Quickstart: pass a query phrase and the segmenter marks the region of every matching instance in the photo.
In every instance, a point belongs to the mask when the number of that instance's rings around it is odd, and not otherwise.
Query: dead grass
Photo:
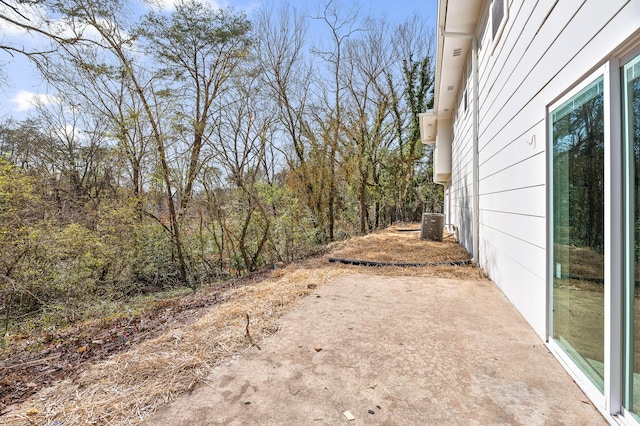
[[[250,320],[249,329],[253,341],[259,345],[264,338],[277,331],[279,318],[301,299],[337,276],[353,272],[411,276],[429,276],[462,279],[480,279],[487,278],[481,270],[472,265],[401,268],[397,267],[373,268],[328,263],[328,257],[346,257],[354,259],[394,262],[438,262],[467,259],[469,254],[452,240],[440,243],[421,241],[417,232],[398,232],[398,228],[419,227],[414,224],[400,226],[359,238],[333,244],[326,255],[274,270],[266,279],[257,280],[249,285],[229,290],[222,303],[213,307],[197,321],[182,327],[172,329],[157,338],[146,341],[128,351],[116,355],[85,370],[72,380],[65,380],[36,394],[11,412],[0,418],[3,424],[62,424],[66,425],[105,424],[123,425],[140,423],[152,413],[181,394],[189,392],[197,385],[207,385],[207,377],[213,368],[233,355],[249,349],[252,344],[246,333],[247,313]]]
[[[407,229],[419,229],[419,225],[410,226],[404,225],[397,225],[380,232],[370,234],[366,236],[349,240],[335,244],[331,248],[331,257],[387,262],[394,263],[402,262],[411,263],[438,263],[470,259],[469,253],[453,239],[451,235],[446,235],[442,242],[422,240],[419,237],[419,231],[406,232]]]
[[[570,265],[570,274],[574,276],[593,278],[604,278],[604,255],[598,253],[590,247],[579,247],[571,246],[569,247]]]

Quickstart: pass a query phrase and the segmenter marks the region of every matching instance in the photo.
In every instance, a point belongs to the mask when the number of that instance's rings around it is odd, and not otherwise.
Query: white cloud
[[[38,105],[48,105],[53,104],[59,102],[58,98],[54,96],[47,94],[39,94],[23,90],[19,90],[14,97],[9,100],[16,105],[15,112],[22,112],[27,111],[34,108]]]
[[[53,19],[47,24],[49,31],[57,36],[64,38],[74,38],[81,34],[86,39],[98,41],[102,38],[99,33],[93,26],[76,24],[76,31],[65,21],[61,19]]]
[[[72,125],[67,124],[62,128],[55,129],[54,132],[60,140],[69,140],[67,141],[76,140],[80,137],[82,132],[78,129]]]

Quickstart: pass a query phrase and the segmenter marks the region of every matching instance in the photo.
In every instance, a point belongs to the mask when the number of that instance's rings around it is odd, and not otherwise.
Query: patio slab
[[[542,425],[546,424],[603,425],[607,423],[516,310],[492,282],[413,277],[393,277],[370,275],[345,275],[321,287],[282,318],[280,331],[247,352],[216,368],[204,385],[160,410],[147,423],[153,425],[261,424],[266,425],[381,424]],[[351,413],[355,419],[348,420],[345,412]]]

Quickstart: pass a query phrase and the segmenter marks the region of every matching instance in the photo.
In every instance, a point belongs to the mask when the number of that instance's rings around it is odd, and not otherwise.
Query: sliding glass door
[[[625,393],[624,404],[626,409],[634,413],[640,413],[640,269],[640,55],[622,66],[622,112],[623,138],[626,156],[625,161],[626,208],[625,233],[627,238],[626,242],[625,295],[624,299],[625,311],[625,349],[624,353],[625,375]]]
[[[552,192],[551,205],[552,261],[551,265],[552,289],[551,337],[596,386],[602,393],[604,388],[604,160],[604,80],[601,76],[589,82],[561,104],[551,109],[550,119]]]
[[[612,415],[622,412],[625,418],[640,423],[640,56],[636,50],[635,54],[611,59],[559,101],[549,107],[549,176],[550,190],[548,200],[549,224],[549,244],[548,271],[550,304],[549,338],[553,352],[570,365],[574,376],[589,396]]]

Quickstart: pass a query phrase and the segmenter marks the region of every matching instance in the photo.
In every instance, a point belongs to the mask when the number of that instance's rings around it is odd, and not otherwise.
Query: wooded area
[[[253,18],[232,9],[219,10],[197,0],[180,2],[173,12],[149,12],[141,3],[124,0],[6,0],[0,19],[46,37],[49,44],[36,52],[12,45],[1,46],[6,55],[27,55],[57,94],[53,102],[39,106],[37,113],[22,122],[9,118],[0,123],[0,299],[2,335],[27,327],[59,326],[114,309],[110,302],[184,286],[195,289],[202,285],[308,255],[331,241],[385,227],[396,221],[418,220],[423,211],[440,211],[441,187],[432,182],[431,151],[420,143],[418,114],[431,107],[433,76],[433,32],[419,16],[397,25],[364,14],[358,9],[333,0],[306,12],[291,6],[262,8]],[[311,37],[309,27],[319,28],[324,38]]]

